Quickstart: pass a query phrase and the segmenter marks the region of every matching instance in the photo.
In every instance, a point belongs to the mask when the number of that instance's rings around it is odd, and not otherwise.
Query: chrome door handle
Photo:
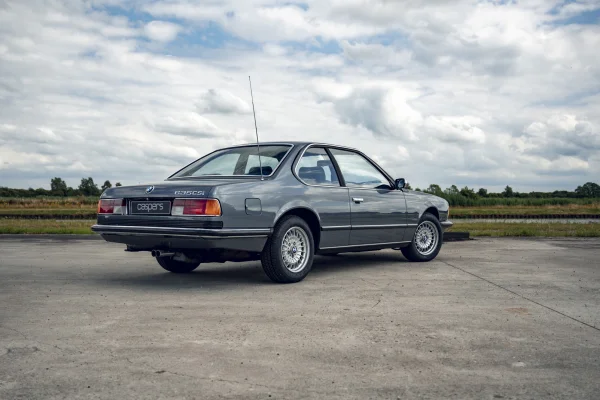
[[[353,197],[352,200],[356,203],[360,203],[364,201],[364,199],[363,198]]]

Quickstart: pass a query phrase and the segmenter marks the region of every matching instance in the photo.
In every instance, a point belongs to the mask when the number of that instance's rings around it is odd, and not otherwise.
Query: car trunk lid
[[[214,188],[220,186],[234,184],[248,181],[244,179],[208,179],[196,180],[189,179],[185,180],[162,181],[158,183],[142,185],[135,185],[109,188],[102,195],[103,198],[143,199],[151,199],[155,200],[160,199],[191,198],[206,198],[210,196]]]
[[[158,217],[200,215],[215,216],[220,215],[220,206],[218,200],[211,200],[215,187],[239,183],[248,180],[236,179],[187,179],[183,180],[164,181],[156,184],[136,185],[110,188],[103,193],[100,203],[107,207],[99,207],[99,213],[105,220],[107,215],[118,218],[118,215],[127,215],[133,217]]]

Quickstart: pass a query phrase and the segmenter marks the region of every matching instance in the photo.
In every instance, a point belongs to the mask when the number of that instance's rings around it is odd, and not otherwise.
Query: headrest
[[[326,176],[324,170],[320,167],[301,167],[298,172],[299,177],[303,180],[312,182],[317,183],[326,183]]]
[[[260,175],[260,167],[251,167],[248,173],[248,175]],[[263,168],[262,166],[262,174],[265,175],[270,175],[273,171],[272,167],[268,166],[264,166]]]

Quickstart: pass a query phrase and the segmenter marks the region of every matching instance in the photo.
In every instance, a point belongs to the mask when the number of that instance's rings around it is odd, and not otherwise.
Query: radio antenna
[[[256,136],[258,153],[259,163],[260,173],[261,177],[261,181],[264,180],[263,173],[261,157],[260,150],[260,146],[258,133],[257,126],[255,110],[251,81],[250,76],[249,77],[249,82],[251,95],[254,120]]]

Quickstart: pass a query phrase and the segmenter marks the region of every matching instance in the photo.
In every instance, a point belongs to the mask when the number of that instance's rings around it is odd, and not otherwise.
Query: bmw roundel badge
[[[148,187],[147,187],[145,191],[148,195],[150,193],[154,190],[154,186],[150,186]]]

